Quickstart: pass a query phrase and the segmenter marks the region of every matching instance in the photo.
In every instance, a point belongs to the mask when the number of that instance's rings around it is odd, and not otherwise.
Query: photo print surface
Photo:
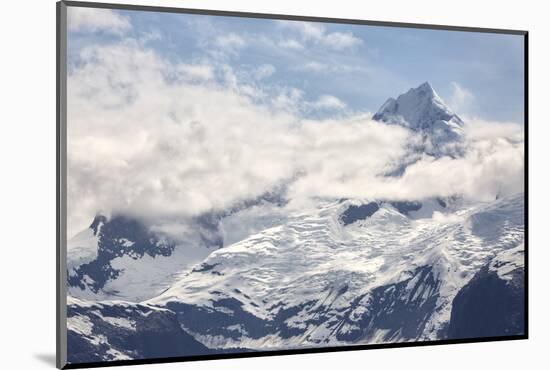
[[[67,17],[67,362],[73,364],[282,351],[522,336],[526,335],[525,318],[525,75],[523,35],[403,27],[111,9],[68,6]]]

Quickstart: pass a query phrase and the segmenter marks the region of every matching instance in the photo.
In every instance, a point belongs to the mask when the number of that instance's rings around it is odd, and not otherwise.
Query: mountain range
[[[68,242],[68,361],[74,363],[286,349],[517,335],[524,334],[524,193],[504,196],[489,202],[470,201],[458,194],[452,197],[409,200],[320,198],[298,210],[286,209],[286,187],[281,186],[271,192],[221,211],[217,211],[186,219],[186,234],[179,238],[174,238],[139,219],[127,215],[97,216],[86,229]],[[372,118],[385,124],[402,126],[422,137],[410,150],[435,157],[461,157],[467,144],[462,119],[451,111],[427,82],[385,103]]]

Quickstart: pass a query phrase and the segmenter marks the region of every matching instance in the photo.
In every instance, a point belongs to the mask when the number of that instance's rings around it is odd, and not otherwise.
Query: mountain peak
[[[424,82],[416,88],[412,88],[397,97],[388,99],[373,117],[376,120],[388,123],[401,125],[416,131],[423,131],[430,128],[438,121],[452,122],[462,127],[463,121],[445,105],[443,101],[428,82]]]
[[[427,83],[427,81],[423,83],[416,88],[409,89],[415,91],[418,93],[425,93],[432,97],[436,96],[435,90],[432,87],[428,81]]]
[[[101,214],[97,214],[94,218],[94,219],[89,228],[93,230],[94,235],[97,235],[102,225],[105,225],[103,224],[107,223],[107,217]]]
[[[374,120],[390,124],[396,124],[405,127],[422,134],[429,143],[425,143],[429,154],[442,154],[442,147],[452,143],[457,143],[463,141],[463,122],[460,117],[453,112],[445,104],[430,84],[429,82],[425,82],[415,88],[412,88],[395,98],[391,98],[387,100],[373,117]]]

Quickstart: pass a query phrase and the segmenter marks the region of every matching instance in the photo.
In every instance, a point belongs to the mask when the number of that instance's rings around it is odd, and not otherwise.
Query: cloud
[[[365,66],[359,66],[349,65],[342,63],[334,63],[329,64],[316,61],[309,61],[305,63],[294,67],[293,66],[293,70],[310,72],[317,73],[349,73],[353,72],[364,73],[369,73],[369,68]]]
[[[217,37],[215,42],[217,46],[221,48],[221,49],[230,53],[236,53],[236,51],[245,47],[247,43],[242,37],[235,33],[229,33],[229,34]]]
[[[425,155],[407,167],[403,175],[398,177],[374,175],[371,167],[367,165],[365,172],[359,167],[355,168],[355,172],[350,172],[349,161],[355,161],[354,157],[339,163],[331,163],[331,158],[325,158],[324,170],[313,172],[303,178],[298,179],[291,187],[291,198],[297,201],[316,196],[388,200],[420,200],[435,197],[461,196],[471,200],[491,201],[498,197],[524,192],[524,149],[523,142],[511,142],[501,137],[492,138],[471,142],[464,157],[458,158],[443,157],[438,159]],[[355,154],[361,156],[359,161],[368,161],[365,155],[374,156],[381,145],[372,145],[370,149]],[[396,141],[387,145],[402,145],[402,142]],[[338,148],[348,155],[347,149]],[[391,136],[392,139],[399,140],[403,138]]]
[[[299,42],[293,39],[287,39],[289,40],[284,40],[280,41],[277,45],[282,48],[287,49],[295,50],[299,50],[303,49],[303,45]]]
[[[356,37],[350,32],[343,33],[341,32],[328,33],[323,40],[324,43],[337,50],[341,50],[346,48],[350,48],[362,44],[362,40]]]
[[[523,169],[524,158],[523,143],[512,144],[503,140],[482,140],[484,141],[473,142],[463,158],[452,159],[447,157],[435,160],[431,158],[426,158],[408,167],[403,176],[396,180],[386,181],[387,191],[393,192],[403,199],[416,198],[423,199],[434,195],[443,196],[463,195],[470,199],[485,200],[493,200],[497,196],[508,195],[523,191]]]
[[[300,69],[308,71],[319,72],[326,71],[329,67],[329,66],[323,63],[316,62],[314,61],[310,61],[312,62],[308,62],[301,67],[300,68]]]
[[[160,31],[158,30],[153,30],[149,31],[144,31],[140,32],[138,39],[140,43],[146,44],[146,43],[163,40],[162,39],[162,35]]]
[[[451,96],[448,102],[449,107],[459,114],[471,114],[472,109],[475,101],[473,93],[469,90],[456,82],[451,82]]]
[[[313,103],[312,106],[317,109],[322,109],[341,110],[345,108],[346,104],[336,97],[331,95],[321,95],[318,100]]]
[[[275,95],[271,101],[273,106],[276,110],[285,111],[296,113],[302,110],[302,106],[304,101],[304,91],[296,88],[290,87],[286,87],[281,90]]]
[[[326,28],[323,24],[309,22],[297,21],[277,21],[277,24],[281,27],[298,33],[298,36],[301,37],[302,41],[320,45],[336,50],[341,50],[350,48],[361,45],[363,41],[351,32],[327,32]]]
[[[196,68],[167,61],[137,43],[126,42],[121,44],[89,47],[80,52],[80,61],[68,77],[68,121],[69,125],[68,156],[68,198],[70,233],[86,227],[97,212],[127,212],[157,218],[183,217],[230,205],[234,202],[256,196],[268,190],[281,181],[291,178],[299,171],[313,172],[320,164],[317,154],[326,156],[332,153],[332,160],[344,161],[349,151],[338,153],[337,145],[362,151],[361,142],[385,142],[373,162],[382,163],[390,156],[397,156],[402,148],[392,144],[391,133],[406,135],[398,128],[371,130],[379,124],[350,121],[339,126],[338,122],[304,122],[297,125],[300,118],[284,109],[273,111],[277,104],[284,106],[298,100],[302,94],[298,89],[289,89],[286,95],[280,95],[272,107],[261,106],[228,85],[191,83],[186,79],[173,79],[185,69],[192,75],[196,74]]]
[[[277,21],[280,26],[293,30],[297,31],[304,40],[319,40],[324,36],[325,32],[325,27],[319,23],[315,23],[299,21]]]
[[[421,157],[399,177],[386,177],[409,152],[409,144],[418,138],[404,128],[372,121],[370,115],[340,111],[346,106],[337,97],[326,95],[313,102],[304,102],[304,92],[290,85],[271,92],[241,81],[239,72],[227,65],[191,64],[168,61],[138,42],[126,40],[115,44],[90,46],[81,50],[78,61],[68,77],[68,231],[73,234],[88,226],[95,214],[123,212],[138,216],[157,224],[194,216],[213,209],[224,209],[239,201],[253,198],[292,178],[289,193],[291,206],[318,196],[413,200],[428,197],[460,194],[477,199],[489,199],[523,190],[523,140],[520,127],[491,122],[474,122],[466,128],[469,144],[465,157],[456,159]],[[338,118],[318,120],[303,118],[301,106],[305,104],[338,111]]]
[[[196,82],[212,80],[214,77],[214,70],[212,66],[208,65],[204,65],[194,64],[196,65],[182,63],[177,65],[175,69],[176,75],[175,77],[188,81],[198,81]]]
[[[467,135],[470,139],[475,141],[488,140],[496,140],[501,139],[517,143],[522,143],[524,140],[524,127],[519,124],[511,122],[497,122],[484,120],[477,118],[471,118],[466,121],[464,128]]]
[[[69,31],[78,32],[95,32],[100,31],[114,34],[121,35],[128,31],[132,28],[129,18],[119,14],[116,11],[108,9],[99,9],[69,6],[68,11],[67,26]]]
[[[273,65],[269,64],[263,64],[256,68],[254,72],[255,78],[259,80],[261,80],[267,78],[271,76],[276,72],[276,68]]]

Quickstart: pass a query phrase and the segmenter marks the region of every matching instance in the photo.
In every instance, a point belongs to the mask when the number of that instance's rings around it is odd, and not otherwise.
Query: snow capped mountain
[[[223,239],[218,221],[214,216],[205,215],[189,222],[190,229],[182,232],[181,238],[177,240],[160,231],[155,231],[137,219],[120,215],[114,216],[109,219],[100,215],[95,218],[90,227],[68,241],[68,291],[71,296],[89,300],[122,299],[136,302],[155,296],[168,287],[177,277],[180,272],[205,258],[213,250],[223,245]]]
[[[96,216],[90,226],[69,240],[67,262],[69,294],[74,297],[93,301],[119,299],[137,302],[156,296],[178,279],[179,275],[186,272],[209,255],[212,251],[242,239],[282,220],[286,216],[280,211],[285,202],[284,198],[285,186],[278,186],[271,191],[253,199],[238,203],[227,210],[209,212],[184,221],[177,225],[179,232],[169,234],[130,216],[116,215],[110,218],[100,215]]]
[[[463,126],[463,121],[447,107],[429,83],[426,82],[417,87],[409,89],[406,93],[400,95],[397,99],[391,98],[386,101],[373,118],[383,122],[402,125],[416,131],[429,130],[434,122],[441,121],[452,123],[457,126]]]
[[[435,218],[417,218],[405,215],[389,203],[380,204],[374,212],[344,226],[342,216],[349,208],[358,206],[351,201],[322,203],[316,208],[291,215],[285,224],[267,229],[242,241],[214,252],[201,264],[161,295],[148,301],[149,304],[169,308],[179,314],[182,325],[209,347],[224,348],[240,345],[257,349],[310,346],[321,344],[340,345],[355,343],[372,343],[445,338],[454,296],[495,253],[520,245],[523,241],[523,194],[493,204],[463,205],[451,212],[439,213]],[[507,220],[496,224],[490,235],[481,231],[479,224],[497,218]],[[209,322],[227,322],[228,326],[209,327]],[[203,320],[188,320],[203,316]]]
[[[175,331],[181,330],[212,351],[230,351],[239,349],[264,350],[328,345],[332,346],[367,343],[380,343],[464,337],[464,333],[448,330],[452,312],[459,312],[464,303],[456,297],[484,268],[507,284],[511,272],[522,268],[523,231],[523,193],[490,203],[470,204],[461,201],[444,207],[443,202],[408,204],[362,200],[322,201],[312,208],[289,214],[280,224],[267,228],[236,243],[214,251],[190,271],[184,274],[165,292],[140,304],[101,302],[101,310],[93,304],[72,301],[69,316],[70,330],[85,322],[88,329],[84,339],[93,342],[98,336],[108,343],[117,333],[112,322],[104,323],[105,310],[115,312],[122,305],[135,313],[122,315],[132,322],[139,319],[143,310],[157,310],[170,317],[173,327],[156,340],[172,340]],[[131,356],[133,348],[119,345],[114,347],[119,356]],[[514,333],[522,333],[523,327],[516,327]],[[461,319],[459,314],[453,313],[455,322]]]
[[[327,346],[399,342],[523,334],[524,224],[524,193],[517,193],[487,202],[471,201],[462,196],[413,200],[315,198],[306,205],[288,205],[285,184],[271,192],[238,203],[226,210],[215,210],[187,220],[178,236],[129,216],[96,217],[90,227],[70,239],[68,247],[68,318],[69,362],[82,362]],[[447,107],[427,82],[385,103],[374,117],[377,121],[404,126],[419,135],[421,146],[410,146],[419,155],[460,157],[465,145],[462,120]]]
[[[457,156],[461,155],[464,136],[462,119],[447,107],[428,82],[426,82],[400,95],[395,99],[390,97],[373,117],[374,120],[402,126],[408,128],[422,136],[422,145],[420,149],[431,155],[438,156],[446,155]]]

